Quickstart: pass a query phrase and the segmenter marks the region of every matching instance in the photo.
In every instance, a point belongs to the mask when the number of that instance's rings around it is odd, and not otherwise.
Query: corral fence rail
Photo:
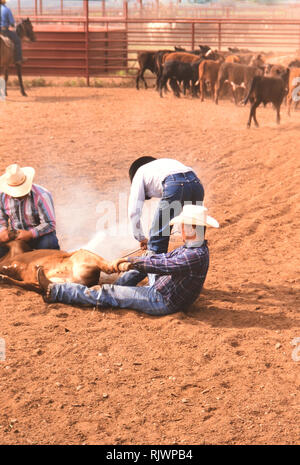
[[[33,76],[61,76],[84,77],[89,85],[90,77],[133,77],[137,70],[137,53],[142,50],[173,49],[176,44],[191,50],[197,48],[199,44],[205,44],[220,50],[225,50],[229,47],[247,48],[256,51],[274,51],[296,55],[300,48],[300,19],[273,19],[228,17],[202,18],[132,18],[129,14],[129,4],[125,1],[122,5],[122,15],[113,17],[93,15],[87,0],[83,0],[81,15],[38,14],[30,16],[38,40],[33,43],[23,42],[24,56],[28,59],[23,67],[24,75]],[[18,11],[13,12],[19,20]]]

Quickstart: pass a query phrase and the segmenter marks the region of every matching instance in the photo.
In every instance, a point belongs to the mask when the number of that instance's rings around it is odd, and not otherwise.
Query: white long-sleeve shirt
[[[130,193],[128,209],[128,215],[130,219],[134,236],[136,240],[141,241],[145,239],[141,223],[141,216],[144,202],[146,198],[161,198],[163,194],[163,186],[162,184],[166,177],[173,174],[182,173],[193,171],[192,167],[188,167],[178,161],[173,159],[164,158],[155,160],[144,165],[139,168],[133,178]]]

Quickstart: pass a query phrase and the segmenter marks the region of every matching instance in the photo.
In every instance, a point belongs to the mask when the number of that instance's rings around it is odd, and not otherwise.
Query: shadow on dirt
[[[296,310],[299,306],[299,290],[286,286],[277,286],[273,287],[255,283],[250,283],[242,289],[228,291],[212,289],[204,289],[196,304],[190,308],[186,313],[191,323],[193,319],[196,325],[198,321],[206,322],[213,327],[223,327],[240,328],[259,327],[272,330],[281,329],[288,329],[300,327],[300,312]],[[286,312],[295,312],[295,318],[288,317]],[[218,306],[218,300],[223,306]]]
[[[98,100],[103,98],[103,95],[94,94],[92,95],[87,95],[89,96],[84,95],[80,96],[40,96],[34,97],[34,101],[36,102],[43,103],[52,103],[71,102],[75,101],[92,100]],[[109,95],[104,96],[107,98],[108,96]]]

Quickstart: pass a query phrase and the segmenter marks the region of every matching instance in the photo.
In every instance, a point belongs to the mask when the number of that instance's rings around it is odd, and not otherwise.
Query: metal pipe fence
[[[37,37],[36,43],[23,42],[24,56],[28,59],[23,68],[25,75],[36,76],[62,76],[85,77],[88,84],[91,77],[103,76],[110,77],[132,77],[137,71],[137,53],[142,50],[173,49],[176,44],[182,46],[189,50],[197,48],[199,44],[206,44],[215,49],[225,50],[229,47],[246,48],[255,51],[275,51],[296,54],[300,47],[300,19],[287,20],[283,19],[215,18],[183,18],[163,19],[155,17],[151,18],[130,18],[130,2],[122,2],[122,14],[117,17],[105,17],[94,14],[95,6],[91,9],[92,1],[84,0],[79,2],[82,6],[81,14],[66,15],[45,13],[45,0],[32,0],[34,4],[34,12],[39,13],[30,15]],[[62,8],[66,0],[60,0]],[[22,0],[17,0],[20,7]],[[15,16],[19,17],[14,10]]]
[[[189,0],[127,0],[128,8],[128,13],[130,18],[141,18],[154,17],[162,19],[187,17],[196,19],[207,18],[245,18],[282,19],[300,19],[300,4],[296,1],[287,5],[283,0],[281,4],[272,5],[268,6],[261,4],[246,2],[237,6],[230,4],[224,4],[216,2],[199,4],[198,2],[193,3]],[[10,0],[9,4],[16,14],[21,15],[25,14],[38,16],[39,15],[84,15],[84,0]],[[105,17],[112,17],[122,15],[124,0],[89,0],[89,6],[90,14]]]

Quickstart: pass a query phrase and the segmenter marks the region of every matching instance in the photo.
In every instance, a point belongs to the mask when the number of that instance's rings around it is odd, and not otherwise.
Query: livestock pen
[[[53,193],[57,223],[57,233],[62,251],[78,250],[100,234],[99,254],[108,259],[115,259],[138,247],[138,243],[119,227],[127,217],[127,203],[130,186],[128,169],[134,159],[144,155],[175,158],[195,170],[205,188],[205,203],[220,225],[219,230],[207,230],[206,236],[210,251],[210,266],[203,290],[195,304],[167,317],[153,317],[125,309],[98,308],[92,309],[45,303],[39,295],[0,284],[0,444],[45,445],[130,445],[171,445],[175,448],[198,444],[238,445],[273,444],[297,445],[300,437],[299,389],[300,337],[299,298],[299,246],[295,240],[299,227],[299,143],[300,111],[293,111],[290,118],[283,107],[281,126],[276,125],[273,107],[260,108],[260,129],[246,130],[249,108],[222,99],[218,106],[208,99],[203,102],[189,97],[176,99],[170,93],[162,100],[154,89],[75,87],[32,87],[27,98],[21,96],[18,89],[9,89],[8,97],[0,103],[0,176],[12,162],[36,168],[35,182]],[[142,18],[123,17],[86,21],[82,9],[75,15],[47,14],[44,1],[42,15],[37,2],[37,16],[29,12],[39,36],[40,49],[33,43],[25,51],[27,72],[61,75],[71,72],[89,79],[89,63],[99,67],[101,75],[113,76],[121,72],[128,76],[134,67],[135,53],[141,48],[155,49],[180,43],[190,49],[202,41],[218,48],[218,30],[220,22],[220,46],[223,50],[235,40],[233,29],[249,25],[248,44],[241,31],[235,38],[241,46],[267,50],[265,38],[270,37],[269,50],[281,50],[281,37],[289,40],[285,50],[295,55],[298,48],[298,22],[291,19],[291,34],[270,35],[265,21],[225,22],[218,17],[203,23],[188,19],[170,21]],[[106,51],[107,62],[104,68],[90,60],[89,42],[95,29],[95,49]],[[118,220],[114,233],[103,237],[102,221],[109,206]],[[118,36],[104,37],[108,45],[118,43],[118,56],[110,56],[101,35],[107,24]],[[249,34],[254,26],[269,34],[260,38]],[[179,24],[187,33],[176,36],[172,23]],[[201,35],[201,25],[211,29],[212,35]],[[166,43],[158,30],[164,23]],[[158,23],[146,34],[146,24]],[[282,23],[268,18],[272,22],[282,31]],[[125,61],[113,67],[115,57]],[[125,34],[124,41],[113,27]],[[230,36],[222,35],[227,26]],[[76,55],[68,58],[69,49]]]
[[[254,51],[260,51],[296,54],[300,49],[300,19],[287,19],[234,17],[234,15],[194,18],[133,17],[130,3],[124,1],[117,15],[107,16],[108,10],[95,10],[87,0],[83,0],[79,10],[54,10],[50,9],[46,12],[42,2],[35,1],[33,10],[24,10],[29,14],[37,36],[37,41],[32,44],[24,43],[24,55],[28,60],[23,67],[24,75],[39,76],[76,76],[85,77],[88,83],[91,76],[128,77],[136,73],[136,53],[141,50],[157,50],[161,48],[172,48],[177,44],[192,50],[200,44],[206,44],[219,50],[225,50],[229,47],[248,48]],[[19,18],[23,12],[20,1],[15,13]]]

